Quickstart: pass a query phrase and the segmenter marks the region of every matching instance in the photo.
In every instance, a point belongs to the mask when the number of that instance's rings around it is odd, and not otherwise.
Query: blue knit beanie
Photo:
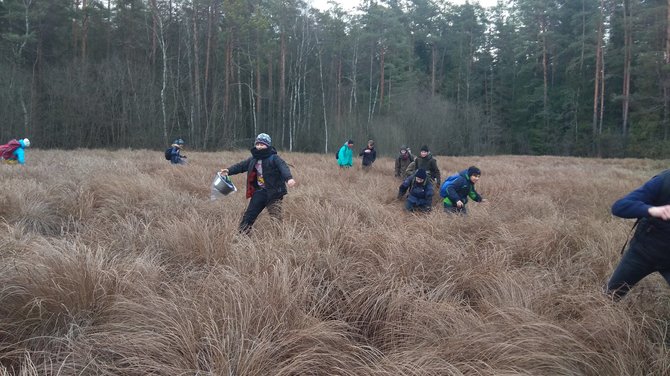
[[[268,134],[264,133],[260,133],[256,138],[255,142],[257,143],[261,143],[269,147],[271,146],[271,138]]]

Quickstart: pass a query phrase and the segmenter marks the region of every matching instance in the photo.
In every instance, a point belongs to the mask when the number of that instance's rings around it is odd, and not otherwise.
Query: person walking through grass
[[[479,180],[481,176],[481,170],[474,166],[469,167],[469,168],[447,178],[440,188],[440,196],[444,198],[443,203],[444,211],[448,213],[467,214],[467,210],[466,205],[469,198],[477,202],[484,202],[485,200],[475,191],[475,185]]]
[[[406,176],[413,174],[415,170],[421,169],[425,169],[428,175],[428,178],[432,180],[435,186],[439,187],[441,182],[440,177],[440,171],[437,165],[437,161],[432,155],[427,145],[425,145],[421,148],[419,156],[416,157],[412,163],[410,163],[406,171]]]
[[[4,145],[0,145],[0,161],[9,164],[16,164],[25,165],[25,148],[30,147],[30,141],[28,138],[18,139],[13,139]]]
[[[431,210],[432,206],[432,199],[434,192],[433,184],[427,177],[427,172],[423,169],[419,169],[414,174],[403,181],[399,188],[398,199],[402,199],[407,192],[409,192],[405,205],[405,210],[412,212],[417,211],[427,212]]]
[[[637,218],[635,232],[626,251],[614,271],[607,284],[606,289],[607,294],[616,300],[624,297],[634,285],[648,275],[658,271],[668,284],[670,283],[670,170],[666,170],[652,178],[643,185],[615,202],[611,209],[613,215],[623,218]]]
[[[354,142],[350,139],[345,142],[338,152],[338,156],[337,160],[339,168],[349,168],[353,166],[353,150]]]
[[[293,187],[296,183],[287,164],[277,153],[276,149],[271,146],[271,138],[268,134],[262,133],[256,137],[255,144],[251,151],[251,157],[227,168],[221,170],[221,174],[225,176],[247,172],[246,197],[250,199],[248,206],[242,217],[239,227],[240,233],[249,234],[254,223],[263,209],[267,208],[269,214],[276,219],[281,219],[281,205],[283,198],[287,193],[287,187]]]
[[[414,162],[414,157],[411,153],[411,151],[406,145],[402,145],[400,149],[399,153],[395,160],[395,177],[399,177],[404,178],[404,173],[407,169],[410,163]]]
[[[359,154],[362,158],[362,166],[364,170],[369,169],[375,161],[377,154],[374,146],[375,144],[373,140],[369,140],[366,147]]]

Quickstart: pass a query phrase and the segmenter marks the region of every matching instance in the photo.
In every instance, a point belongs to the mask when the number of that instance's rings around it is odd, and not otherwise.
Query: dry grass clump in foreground
[[[277,224],[262,214],[250,238],[236,234],[237,224],[247,203],[242,191],[210,203],[209,186],[216,170],[246,157],[247,152],[189,153],[189,166],[172,166],[154,151],[31,151],[28,166],[0,166],[0,311],[0,374],[13,375],[485,375],[670,375],[670,290],[658,275],[643,280],[621,303],[613,304],[599,293],[617,260],[631,223],[610,216],[610,203],[667,166],[663,161],[500,156],[463,158],[437,157],[444,176],[476,163],[484,172],[478,190],[491,201],[487,204],[471,203],[469,217],[450,217],[438,210],[427,215],[406,214],[395,197],[399,182],[392,177],[393,160],[381,158],[370,172],[337,170],[332,156],[282,153],[299,184],[284,200],[284,220]],[[244,176],[233,176],[234,183],[243,188]]]

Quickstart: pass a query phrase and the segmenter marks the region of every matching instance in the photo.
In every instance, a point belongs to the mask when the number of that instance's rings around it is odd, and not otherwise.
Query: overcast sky
[[[360,2],[360,0],[335,0],[340,3],[343,9],[348,10],[355,8]],[[324,10],[328,8],[328,0],[311,0],[313,6],[319,9]],[[479,2],[482,6],[487,7],[494,6],[497,2],[497,0],[470,0],[470,3],[475,3]],[[463,4],[467,0],[448,0],[453,4]],[[310,0],[307,0],[309,2]]]

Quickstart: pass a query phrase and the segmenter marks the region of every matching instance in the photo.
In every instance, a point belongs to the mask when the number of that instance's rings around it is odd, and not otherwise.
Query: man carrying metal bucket
[[[250,198],[248,206],[242,217],[239,227],[241,233],[248,234],[257,218],[266,207],[270,215],[277,219],[281,219],[281,204],[283,196],[287,194],[287,187],[293,187],[296,183],[292,176],[289,168],[285,161],[278,156],[275,148],[271,146],[271,139],[269,135],[262,133],[256,137],[255,144],[251,150],[251,157],[236,164],[220,171],[223,176],[239,174],[240,173],[247,172],[246,198]]]

